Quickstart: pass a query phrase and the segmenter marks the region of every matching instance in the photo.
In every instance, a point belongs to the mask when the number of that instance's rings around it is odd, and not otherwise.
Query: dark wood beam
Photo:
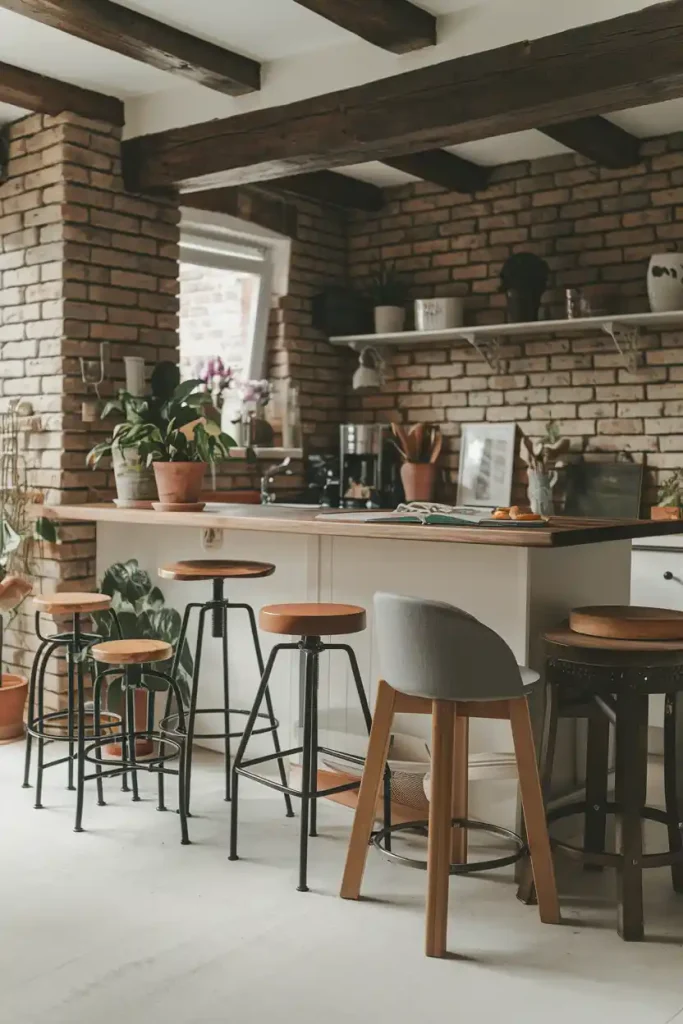
[[[195,188],[259,181],[368,160],[376,160],[547,125],[683,96],[683,0],[670,0],[621,17],[576,28],[531,42],[527,41],[433,65],[350,89],[139,138],[127,143],[126,152],[141,191],[180,183]]]
[[[1,0],[1,7],[105,48],[122,54],[165,71],[181,75],[209,88],[232,95],[239,95],[260,89],[260,66],[258,62],[181,31],[109,0]]]
[[[307,199],[311,199],[341,207],[376,212],[385,204],[382,189],[375,185],[341,174],[330,171],[321,172],[284,177],[268,183],[268,190],[274,189]]]
[[[436,17],[408,0],[296,0],[300,5],[349,31],[378,46],[395,53],[405,53],[436,44]]]
[[[606,168],[615,169],[627,168],[638,164],[640,159],[640,141],[628,132],[602,117],[594,116],[544,127],[542,131],[545,135]]]
[[[182,206],[208,211],[227,214],[272,230],[291,238],[297,238],[297,211],[295,206],[283,197],[275,197],[264,193],[257,189],[245,187],[237,188],[207,190],[195,193],[183,194],[180,199]]]
[[[464,193],[474,193],[486,188],[490,174],[489,170],[451,153],[441,150],[432,150],[384,159],[384,164],[449,190]]]
[[[0,101],[8,103],[34,112],[55,115],[65,110],[90,119],[105,121],[112,124],[124,125],[124,107],[122,102],[116,98],[78,87],[4,63],[0,62]]]

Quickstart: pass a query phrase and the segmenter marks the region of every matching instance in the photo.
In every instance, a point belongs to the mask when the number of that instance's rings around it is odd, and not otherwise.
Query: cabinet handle
[[[670,571],[665,571],[663,575],[664,580],[669,581],[674,580],[679,584],[683,583],[683,580],[676,576]]]

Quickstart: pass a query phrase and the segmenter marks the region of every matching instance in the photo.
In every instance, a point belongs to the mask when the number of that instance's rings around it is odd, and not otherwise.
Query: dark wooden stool
[[[318,798],[360,787],[360,780],[323,790],[318,790],[318,753],[324,753],[361,765],[365,759],[320,746],[318,738],[318,693],[320,656],[324,651],[343,650],[348,656],[361,708],[368,732],[371,727],[371,716],[355,654],[350,645],[323,643],[320,637],[349,635],[366,629],[366,612],[362,607],[340,604],[304,603],[265,606],[260,612],[259,624],[262,631],[301,639],[296,643],[280,643],[273,648],[262,676],[261,683],[236,755],[233,770],[233,800],[231,810],[230,860],[237,860],[238,798],[238,778],[243,776],[291,796],[300,797],[302,802],[298,891],[308,891],[307,876],[308,837],[317,835],[316,805]],[[300,654],[300,679],[303,686],[303,745],[275,754],[244,760],[244,754],[258,717],[261,704],[268,691],[269,681],[277,655],[282,650],[298,650]],[[302,781],[300,791],[263,777],[250,770],[258,765],[302,754]]]
[[[547,797],[551,779],[558,719],[562,717],[587,718],[586,799],[548,812],[548,823],[575,814],[584,814],[584,842],[581,848],[552,838],[553,847],[594,869],[615,867],[618,877],[618,932],[624,940],[639,941],[644,936],[642,874],[644,868],[671,866],[674,890],[683,893],[683,840],[681,835],[683,780],[683,762],[677,754],[677,742],[683,727],[683,701],[677,697],[683,688],[683,641],[617,640],[581,634],[565,626],[546,634],[548,702],[540,760],[543,785]],[[665,694],[665,811],[646,806],[649,695]],[[644,854],[642,828],[645,819],[667,825],[670,852]],[[615,801],[607,801],[610,725],[615,725],[616,747]],[[606,816],[611,812],[617,816],[617,852],[605,851]],[[525,903],[534,901],[533,883],[528,871],[517,894]]]

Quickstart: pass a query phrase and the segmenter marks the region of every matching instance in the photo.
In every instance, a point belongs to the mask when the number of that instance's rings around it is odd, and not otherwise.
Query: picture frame
[[[469,423],[462,426],[457,498],[457,505],[508,507],[511,501],[512,483],[516,443],[516,425],[512,423]]]
[[[566,492],[563,514],[587,518],[631,519],[640,517],[641,511],[643,468],[642,464],[627,461],[589,462],[582,461],[565,466],[565,484]]]

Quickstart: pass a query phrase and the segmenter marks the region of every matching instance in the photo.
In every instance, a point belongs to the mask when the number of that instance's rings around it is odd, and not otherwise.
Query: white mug
[[[462,297],[442,297],[444,298],[422,299],[415,300],[415,326],[418,331],[443,330],[457,328],[463,326],[464,312],[464,303]]]

